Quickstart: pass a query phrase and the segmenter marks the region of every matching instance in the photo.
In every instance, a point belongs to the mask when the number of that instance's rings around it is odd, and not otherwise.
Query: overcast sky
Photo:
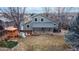
[[[31,13],[42,13],[43,11],[44,10],[40,7],[28,7],[26,10],[26,12]]]
[[[45,11],[42,9],[43,7],[27,7],[26,10],[26,12],[31,13],[41,13]],[[79,7],[73,7],[70,11],[66,10],[64,11],[67,12],[79,12]],[[57,7],[51,7],[53,12],[56,11],[53,9]],[[69,7],[66,7],[67,10]],[[2,7],[0,8],[4,8],[6,7]]]
[[[28,7],[26,11],[28,11],[30,13],[41,13],[45,11],[42,9],[43,7]],[[79,7],[74,7],[69,11],[67,10],[71,7],[66,7],[65,13],[66,12],[79,12]],[[53,12],[55,11],[54,8],[56,7],[51,7]]]

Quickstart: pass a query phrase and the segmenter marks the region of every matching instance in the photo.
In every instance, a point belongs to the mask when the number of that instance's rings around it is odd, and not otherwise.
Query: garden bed
[[[11,48],[15,47],[18,43],[19,42],[11,41],[0,41],[0,47]]]

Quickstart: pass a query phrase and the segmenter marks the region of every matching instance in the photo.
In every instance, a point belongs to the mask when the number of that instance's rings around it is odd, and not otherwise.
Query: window
[[[37,18],[35,18],[35,21],[37,21]]]
[[[43,18],[41,18],[41,21],[43,21]]]
[[[55,23],[54,25],[56,25]]]
[[[29,25],[26,26],[29,27]]]

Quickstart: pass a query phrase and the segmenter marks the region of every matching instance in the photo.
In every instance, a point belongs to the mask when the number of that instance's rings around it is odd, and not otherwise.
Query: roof
[[[9,19],[4,17],[0,17],[0,20],[4,22],[10,22],[13,21]]]
[[[33,23],[33,26],[31,27],[36,28],[41,28],[42,27],[49,28],[53,27],[53,24],[51,23],[43,23],[39,22],[37,23]]]
[[[53,20],[52,20],[48,17],[47,17],[43,15],[37,14],[30,17],[33,17],[31,18],[38,16],[39,16],[49,19],[47,20],[55,21]]]
[[[30,16],[25,16],[24,19],[25,20],[22,22],[27,23],[31,22]]]
[[[5,30],[16,30],[18,29],[12,26],[9,27],[5,28]]]
[[[26,20],[28,21],[24,21],[24,23],[29,23],[33,20]]]
[[[38,14],[35,15],[29,17],[31,17],[32,18],[38,16],[40,16],[46,18],[52,22],[58,23],[57,22],[48,17]],[[28,20],[28,21],[24,23],[28,23],[32,21],[33,20]]]

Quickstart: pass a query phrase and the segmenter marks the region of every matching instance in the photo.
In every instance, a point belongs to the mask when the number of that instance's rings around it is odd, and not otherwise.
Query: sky
[[[42,8],[44,7],[27,7],[26,10],[27,13],[43,13],[44,11]],[[71,7],[66,7],[65,13],[66,12],[79,12],[79,7],[73,7],[70,11],[66,10],[70,8]],[[51,7],[53,12],[56,11],[53,9],[57,7]],[[3,8],[7,8],[5,7],[0,7]]]
[[[31,13],[41,13],[45,11],[42,9],[43,7],[28,7],[26,11],[26,12]],[[68,10],[70,7],[66,7],[65,12],[75,12],[79,12],[79,7],[72,7],[73,8],[69,11]],[[53,10],[53,9],[57,7],[51,7],[52,9],[53,13],[55,10]]]
[[[44,10],[40,7],[27,7],[26,12],[31,13],[42,13],[43,11]]]

